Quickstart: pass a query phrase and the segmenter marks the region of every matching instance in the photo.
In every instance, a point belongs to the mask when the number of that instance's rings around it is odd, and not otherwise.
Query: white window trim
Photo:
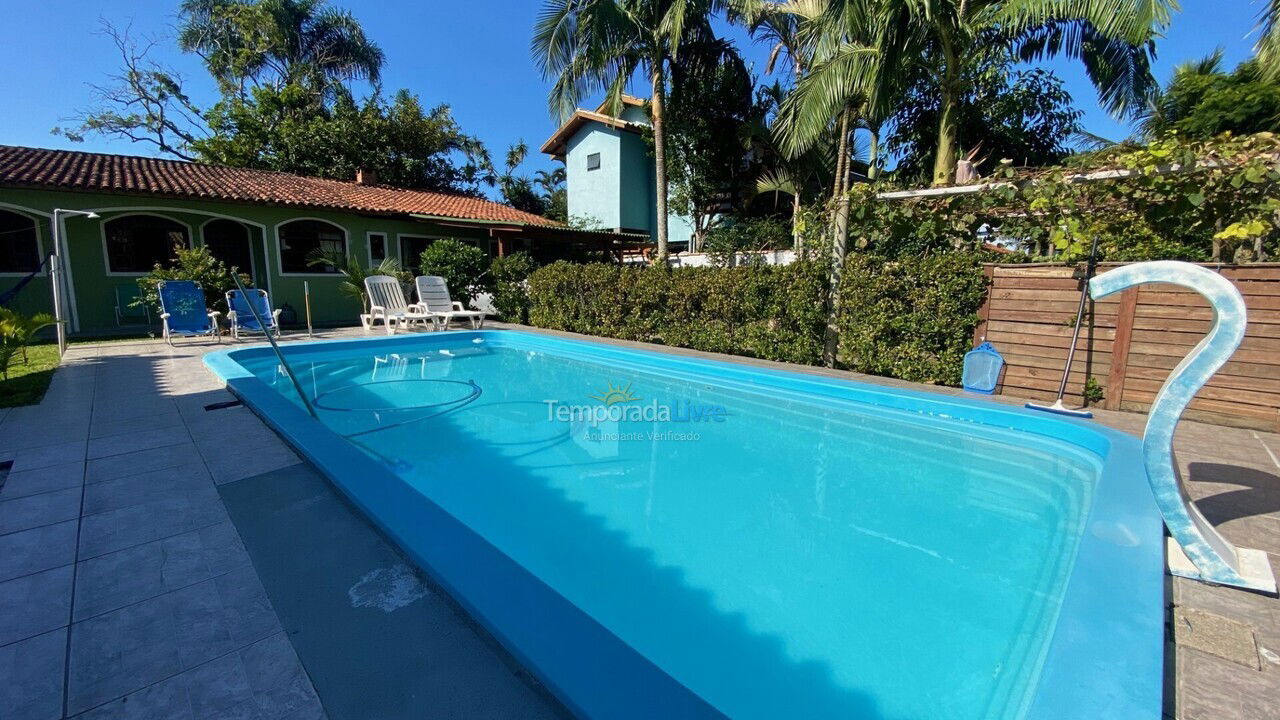
[[[242,222],[233,218],[221,217],[211,217],[199,225],[199,245],[206,248],[205,237],[205,232],[206,226],[212,222],[220,220],[228,220],[239,223],[245,230],[245,239],[248,247],[251,266],[250,271],[250,275],[257,283],[259,280],[259,274],[257,268],[256,259],[253,246],[251,229]]]
[[[387,258],[398,258],[399,254],[398,239],[396,243],[398,247],[392,248],[392,238],[397,237],[388,232],[382,231],[368,231],[366,234],[366,255],[368,263],[368,267],[371,268],[375,265],[372,255],[372,247],[371,238],[375,235],[381,235],[384,239],[384,249]]]
[[[341,272],[329,273],[324,272],[306,273],[294,273],[284,272],[282,256],[282,242],[280,236],[280,227],[299,221],[318,221],[334,227],[341,231],[343,236],[344,256],[350,256],[350,231],[345,227],[331,220],[323,218],[307,216],[301,216],[288,219],[276,224],[273,229],[276,251],[277,267],[280,268],[279,277],[310,278],[341,278],[345,277]]]
[[[47,256],[44,250],[41,224],[43,218],[47,221],[51,219],[51,215],[21,206],[4,203],[0,203],[0,209],[32,219],[34,226],[36,239],[38,267],[36,277],[48,277],[48,270],[43,264]],[[0,272],[0,277],[25,277],[31,273],[28,272]]]
[[[190,224],[164,214],[160,212],[144,211],[138,211],[119,214],[108,218],[104,217],[99,223],[104,272],[106,277],[123,277],[136,278],[146,276],[151,271],[137,272],[119,272],[111,270],[107,241],[106,228],[107,224],[119,219],[132,216],[153,216],[167,219],[184,227],[187,232],[187,248],[193,248],[195,234]]]

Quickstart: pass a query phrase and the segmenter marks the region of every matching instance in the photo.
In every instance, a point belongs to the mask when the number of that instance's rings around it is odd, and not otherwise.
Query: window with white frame
[[[115,218],[104,223],[106,261],[108,273],[148,273],[158,264],[164,265],[175,258],[175,247],[189,247],[189,236],[187,227],[171,219],[161,216],[140,214]]]
[[[279,226],[279,232],[281,272],[292,274],[329,274],[338,272],[337,267],[331,264],[316,263],[312,262],[321,255],[346,257],[346,232],[341,228],[328,222],[317,220],[296,220]]]
[[[368,235],[370,263],[371,267],[377,266],[387,258],[387,237],[385,233],[371,233]]]
[[[27,216],[0,209],[0,273],[29,273],[37,270],[41,262],[40,251],[35,220]]]

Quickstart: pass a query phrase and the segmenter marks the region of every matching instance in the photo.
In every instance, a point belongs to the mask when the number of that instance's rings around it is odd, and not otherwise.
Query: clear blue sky
[[[362,3],[338,0],[334,3],[351,9],[387,55],[383,86],[390,91],[406,86],[427,104],[448,102],[465,131],[480,137],[498,158],[510,142],[523,138],[534,149],[525,170],[552,167],[551,161],[535,151],[555,127],[546,105],[547,84],[539,76],[529,56],[529,40],[539,0],[471,0],[459,3],[395,0]],[[213,87],[195,57],[181,55],[171,42],[178,0],[132,0],[126,3],[97,0],[0,0],[6,41],[0,45],[0,143],[151,155],[149,146],[95,137],[76,145],[49,132],[61,119],[90,102],[89,82],[104,82],[120,63],[110,39],[97,34],[100,17],[121,26],[131,24],[134,35],[160,37],[153,56],[183,73],[193,98],[206,103],[213,99]],[[1158,76],[1165,80],[1175,65],[1222,47],[1229,66],[1251,55],[1252,31],[1260,4],[1255,0],[1183,0],[1184,7],[1159,47]],[[1122,139],[1128,131],[1098,107],[1095,93],[1077,64],[1059,59],[1048,64],[1064,78],[1078,106],[1085,110],[1086,129],[1112,139]],[[738,29],[724,29],[761,70],[768,50],[754,45]]]

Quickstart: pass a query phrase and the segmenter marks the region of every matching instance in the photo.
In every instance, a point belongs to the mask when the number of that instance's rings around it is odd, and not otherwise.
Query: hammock
[[[33,271],[21,279],[11,288],[0,294],[0,307],[7,307],[17,296],[34,278],[38,274],[44,269],[52,256],[49,256]]]

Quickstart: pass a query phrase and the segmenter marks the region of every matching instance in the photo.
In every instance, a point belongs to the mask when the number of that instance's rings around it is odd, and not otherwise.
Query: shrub
[[[489,259],[487,253],[479,248],[456,239],[441,239],[435,241],[422,252],[420,258],[420,272],[424,275],[436,275],[444,278],[452,299],[466,306],[470,305],[476,294],[485,290],[484,283],[489,265]]]
[[[986,283],[981,266],[984,256],[978,253],[945,252],[893,259],[855,253],[848,256],[842,277],[840,307],[837,318],[840,339],[838,364],[850,370],[918,382],[954,385],[960,384],[964,354],[971,348],[973,331],[980,318],[977,313],[985,297]]]
[[[23,362],[27,361],[27,348],[34,340],[37,333],[45,328],[56,324],[55,318],[47,313],[39,313],[32,316],[27,316],[7,308],[0,308],[0,377],[8,379],[10,367],[17,355],[22,354]]]
[[[767,250],[788,249],[793,245],[793,239],[790,226],[782,221],[772,218],[738,218],[727,224],[713,228],[706,233],[705,250],[715,265],[727,266],[738,264],[738,253]]]
[[[536,263],[528,253],[517,252],[503,257],[495,257],[490,264],[490,275],[492,279],[494,291],[494,306],[503,322],[528,323],[529,299],[527,284],[527,279],[536,268]]]
[[[158,315],[161,311],[158,288],[160,282],[171,280],[186,280],[198,283],[204,292],[207,307],[226,313],[225,291],[235,287],[230,270],[219,260],[213,257],[206,246],[187,248],[177,244],[174,248],[174,257],[167,268],[158,264],[147,274],[137,279],[141,292],[134,306],[149,305]],[[241,280],[248,287],[251,283],[250,278],[242,273]]]
[[[607,264],[573,265],[562,261],[539,269],[529,277],[529,323],[535,326],[615,338],[649,342],[798,363],[817,363],[821,356],[827,269],[822,263],[807,261],[784,266],[714,267],[688,268],[636,267]]]

